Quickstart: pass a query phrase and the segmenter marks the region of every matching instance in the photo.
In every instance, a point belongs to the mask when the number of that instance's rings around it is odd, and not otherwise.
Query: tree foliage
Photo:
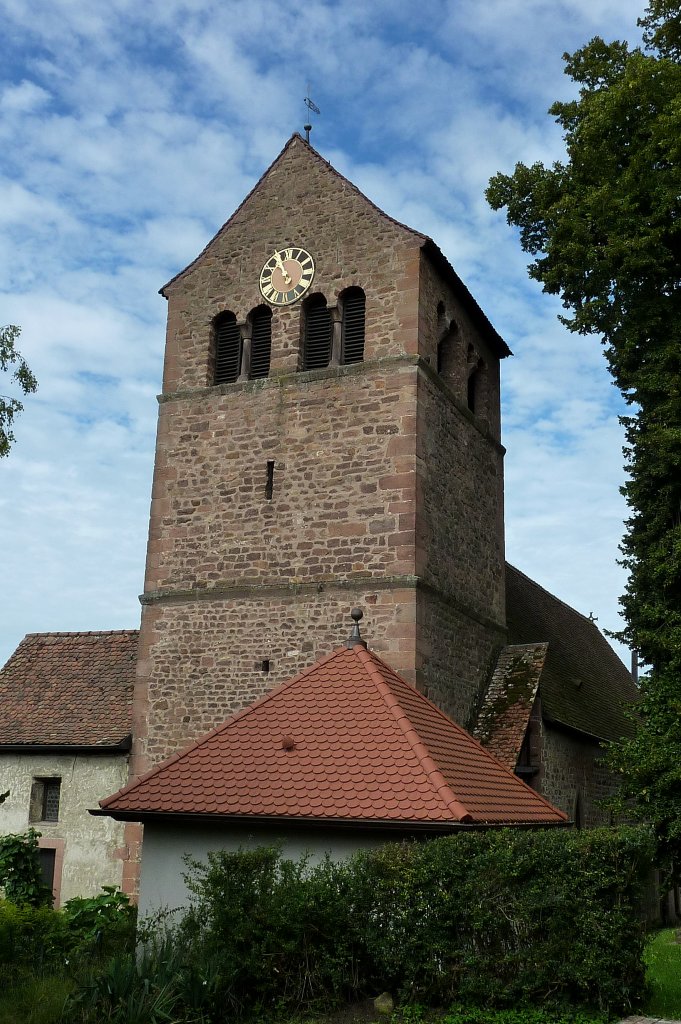
[[[642,680],[637,735],[610,750],[611,765],[623,773],[623,797],[636,799],[639,811],[656,822],[659,838],[676,846],[681,840],[681,0],[652,0],[639,24],[643,29],[643,45],[630,50],[626,43],[595,38],[573,54],[564,54],[567,75],[580,87],[577,99],[555,103],[549,111],[563,128],[567,158],[550,166],[517,164],[513,174],[497,174],[490,182],[486,197],[494,209],[506,208],[508,222],[519,228],[522,248],[534,258],[528,270],[547,292],[561,297],[566,313],[561,319],[571,331],[601,337],[612,376],[632,411],[624,418],[628,480],[624,492],[631,512],[621,550],[630,576],[622,602],[626,625],[621,635],[650,670]]]
[[[0,370],[7,372],[14,366],[12,378],[17,384],[23,395],[35,392],[37,388],[37,381],[24,358],[16,347],[16,341],[21,332],[19,327],[11,325],[0,328]],[[5,395],[0,395],[0,457],[7,456],[14,441],[13,424],[15,415],[23,410],[23,403],[17,398]]]

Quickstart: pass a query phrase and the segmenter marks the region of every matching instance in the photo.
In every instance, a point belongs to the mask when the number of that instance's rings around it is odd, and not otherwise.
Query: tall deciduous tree
[[[660,840],[672,846],[681,846],[681,0],[652,0],[638,24],[644,29],[642,46],[632,49],[622,42],[608,43],[597,37],[572,55],[565,54],[566,72],[579,87],[578,99],[555,103],[549,111],[563,128],[567,158],[550,166],[517,164],[512,175],[498,174],[491,179],[486,197],[494,209],[506,208],[509,223],[519,228],[522,248],[534,257],[528,271],[549,293],[561,296],[566,312],[563,321],[572,332],[600,336],[612,375],[632,411],[624,420],[627,444],[625,454],[629,478],[624,490],[631,513],[621,549],[630,578],[622,602],[626,625],[621,635],[650,669],[643,679],[636,737],[613,747],[610,753],[611,764],[623,773],[623,795],[635,799],[641,812],[655,822]]]
[[[25,360],[16,347],[16,341],[20,333],[20,328],[12,325],[0,328],[0,370],[5,372],[15,367],[12,373],[12,378],[18,385],[23,395],[37,391],[37,381]],[[13,423],[15,415],[23,410],[23,403],[17,398],[0,394],[0,457],[7,456],[15,439],[13,431]]]

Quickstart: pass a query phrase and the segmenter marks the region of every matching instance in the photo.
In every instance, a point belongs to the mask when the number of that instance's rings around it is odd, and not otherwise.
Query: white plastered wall
[[[105,817],[94,817],[88,813],[90,808],[96,808],[100,799],[115,792],[128,782],[128,755],[58,755],[27,753],[0,753],[0,794],[10,790],[10,796],[0,806],[0,835],[25,832],[29,827],[34,827],[50,845],[56,845],[64,852],[60,879],[56,879],[60,906],[74,896],[95,896],[103,885],[121,885],[124,824]],[[62,779],[58,822],[29,822],[30,793],[33,780],[40,777]]]
[[[141,920],[162,911],[177,910],[187,905],[189,895],[183,876],[187,871],[185,855],[204,863],[209,851],[223,850],[232,851],[282,844],[284,857],[295,860],[308,853],[312,863],[319,862],[327,854],[335,861],[343,860],[360,849],[372,848],[404,837],[388,830],[381,832],[371,832],[358,829],[317,829],[292,826],[288,831],[236,825],[219,826],[146,822],[144,832],[139,907]]]

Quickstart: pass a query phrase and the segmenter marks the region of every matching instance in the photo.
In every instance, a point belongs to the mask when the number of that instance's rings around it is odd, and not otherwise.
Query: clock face
[[[295,302],[306,292],[312,282],[315,270],[313,258],[307,251],[297,246],[292,246],[275,252],[265,263],[260,274],[260,292],[270,304],[282,306]]]

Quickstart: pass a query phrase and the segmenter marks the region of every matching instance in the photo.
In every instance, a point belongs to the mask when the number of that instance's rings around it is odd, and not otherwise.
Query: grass
[[[0,986],[0,1024],[52,1024],[60,1019],[65,1001],[73,986],[73,981],[61,975],[29,975],[9,985]]]
[[[675,942],[675,929],[666,929],[655,934],[647,944],[644,954],[647,971],[647,979],[649,987],[649,995],[645,1004],[644,1011],[647,1015],[681,1021],[681,944]]]

